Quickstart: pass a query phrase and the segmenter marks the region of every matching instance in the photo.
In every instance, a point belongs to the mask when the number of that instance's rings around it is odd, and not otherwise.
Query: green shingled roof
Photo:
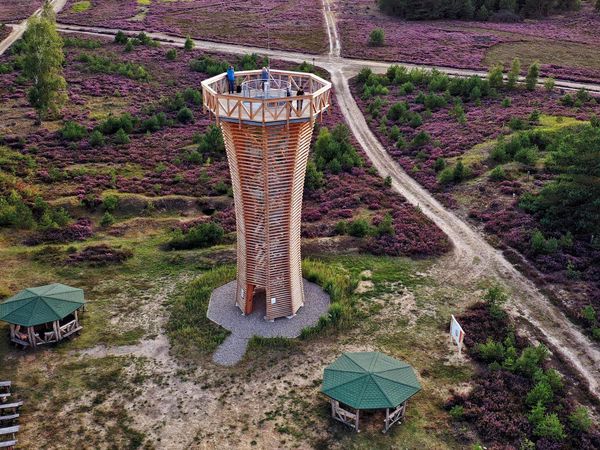
[[[83,289],[80,289],[71,287],[57,283],[48,285],[32,288],[24,289],[4,302],[0,304],[0,320],[23,326],[33,326],[62,319],[85,304]]]
[[[356,352],[354,353],[345,353],[324,370],[324,376],[322,390],[327,396],[356,409],[372,409],[395,408],[422,389],[411,366],[404,362],[378,352]]]

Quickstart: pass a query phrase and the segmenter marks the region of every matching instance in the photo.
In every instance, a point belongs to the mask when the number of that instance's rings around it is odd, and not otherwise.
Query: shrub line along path
[[[525,328],[532,338],[542,340],[558,356],[575,370],[587,384],[591,393],[600,400],[600,349],[574,324],[497,250],[492,247],[478,231],[442,205],[424,188],[404,171],[387,152],[369,128],[350,91],[348,81],[364,67],[368,67],[377,72],[384,72],[392,63],[349,59],[340,57],[340,41],[332,8],[333,0],[323,0],[323,13],[330,42],[328,55],[316,55],[198,40],[194,40],[196,48],[208,51],[236,54],[259,53],[274,58],[296,63],[310,61],[330,72],[340,108],[350,128],[372,163],[382,176],[392,177],[392,187],[414,205],[418,206],[436,225],[446,233],[453,244],[453,250],[451,254],[440,259],[434,269],[445,282],[455,284],[468,283],[480,277],[499,277],[511,288],[513,300],[508,308],[510,313]],[[120,30],[107,28],[59,25],[61,32],[104,36],[114,36]],[[583,89],[600,94],[600,84],[574,82],[566,80],[556,80],[555,87],[572,90]],[[402,64],[408,67],[434,68],[453,76],[487,76],[485,72],[412,64]],[[182,47],[185,39],[164,34],[145,31],[150,37],[162,43]],[[8,39],[13,41],[6,46],[6,40],[0,43],[0,55],[16,40],[11,33]],[[58,11],[64,6],[65,0],[55,0],[53,7]],[[122,30],[127,34],[138,34]]]

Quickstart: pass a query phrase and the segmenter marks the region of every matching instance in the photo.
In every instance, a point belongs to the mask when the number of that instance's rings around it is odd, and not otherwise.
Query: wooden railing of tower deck
[[[218,123],[221,118],[236,119],[241,123],[245,121],[262,123],[264,125],[271,122],[284,122],[288,125],[290,121],[308,119],[312,124],[317,116],[322,117],[322,113],[326,111],[330,105],[330,98],[331,84],[312,74],[275,70],[270,70],[270,82],[286,82],[292,91],[290,96],[285,96],[277,98],[262,98],[226,93],[228,89],[226,74],[218,75],[202,82],[203,92],[203,103],[205,112],[208,110]],[[236,72],[236,84],[261,80],[261,70]],[[305,95],[299,96],[293,94],[301,87],[305,90]]]

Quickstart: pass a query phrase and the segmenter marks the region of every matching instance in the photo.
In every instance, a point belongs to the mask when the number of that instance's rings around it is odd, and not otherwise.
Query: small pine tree
[[[385,33],[383,29],[381,28],[376,28],[371,31],[371,32],[369,36],[369,45],[371,46],[380,47],[384,45],[385,37]]]
[[[177,50],[174,48],[170,48],[166,53],[166,57],[167,59],[172,61],[176,59],[177,57]]]
[[[554,78],[550,77],[545,80],[544,85],[545,89],[549,92],[550,92],[554,89],[555,83],[555,82]]]
[[[190,36],[187,36],[184,45],[184,49],[187,51],[191,51],[194,47],[195,45],[193,41]]]
[[[121,31],[119,30],[115,36],[114,41],[119,44],[126,44],[128,40],[127,36]]]
[[[489,84],[490,88],[499,89],[503,88],[503,67],[501,64],[497,64],[490,67],[488,75]]]
[[[124,145],[129,143],[130,139],[127,133],[121,128],[119,128],[115,135],[115,143],[118,145]]]
[[[508,74],[507,87],[510,89],[515,89],[517,85],[520,74],[521,68],[521,64],[519,58],[514,58],[512,62],[511,69]]]
[[[539,67],[539,63],[535,62],[530,65],[526,78],[526,88],[531,91],[535,90],[535,88],[538,82],[539,72],[540,68]]]

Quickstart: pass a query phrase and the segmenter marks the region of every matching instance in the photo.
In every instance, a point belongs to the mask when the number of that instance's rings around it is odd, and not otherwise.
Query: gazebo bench
[[[11,393],[9,392],[5,393],[0,393],[0,400],[2,401],[6,401],[7,398],[11,396]]]
[[[16,414],[4,415],[0,415],[0,422],[3,421],[8,421],[17,419],[21,415],[18,413],[14,413]]]
[[[12,383],[10,382],[12,381],[0,381],[0,388],[10,388]]]
[[[16,445],[16,434],[19,430],[20,427],[18,425],[16,426],[8,427],[4,428],[0,428],[0,437],[2,436],[9,435],[11,436],[11,440],[7,441],[0,441],[0,448],[3,448],[12,447]]]
[[[16,409],[23,405],[23,403],[22,401],[18,401],[20,402],[8,403],[0,404],[0,410],[11,409]]]

